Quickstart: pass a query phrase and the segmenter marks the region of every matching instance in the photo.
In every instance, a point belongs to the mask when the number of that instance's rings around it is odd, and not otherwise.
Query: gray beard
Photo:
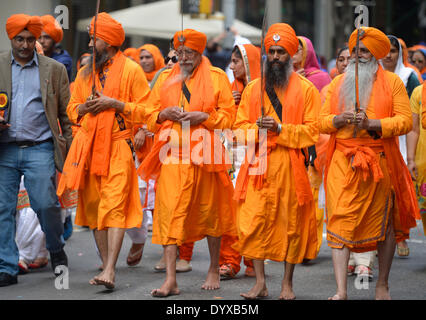
[[[97,72],[100,72],[109,59],[108,53],[105,51],[99,54],[98,52],[96,56],[95,67]],[[84,69],[84,76],[88,76],[92,74],[93,66],[93,53],[90,57],[90,60],[88,64],[87,68]]]
[[[369,102],[370,97],[378,66],[377,60],[373,57],[370,61],[366,62],[364,59],[360,59],[358,71],[359,79],[359,94],[360,108],[365,110]],[[340,110],[342,110],[342,103],[345,107],[345,111],[353,111],[356,102],[355,83],[355,59],[351,59],[347,67],[340,93],[339,102]]]

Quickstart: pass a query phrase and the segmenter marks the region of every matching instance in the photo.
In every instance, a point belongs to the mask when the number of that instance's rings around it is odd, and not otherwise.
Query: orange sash
[[[217,103],[214,96],[214,89],[211,77],[210,70],[211,65],[207,58],[203,56],[200,64],[194,72],[193,79],[193,83],[190,102],[188,111],[200,111],[208,113],[211,115],[215,113],[215,108]],[[160,128],[154,137],[154,143],[150,152],[138,168],[137,172],[143,180],[147,181],[150,179],[156,180],[160,173],[161,167],[160,150],[169,142],[164,138],[168,138],[173,125],[173,121],[167,120],[162,123]],[[182,81],[176,79],[180,79],[181,72],[179,64],[175,65],[161,88],[161,110],[174,106],[180,105],[180,100],[182,92]],[[210,164],[203,163],[197,164],[205,170],[209,172],[220,172],[225,173],[225,176],[221,176],[223,183],[228,184],[229,179],[225,179],[226,173],[230,166],[225,164],[225,154],[223,145],[220,143],[221,149],[222,161],[218,164],[213,163],[213,158]],[[216,138],[214,132],[208,132],[208,136],[203,136],[203,143],[209,138],[211,142],[211,151],[210,155],[216,159],[215,154],[219,152],[214,149],[215,143],[212,141]],[[199,128],[203,128],[205,133],[207,130],[202,125],[191,127],[191,132]],[[195,141],[191,141],[189,155],[194,147],[199,142]],[[182,150],[179,150],[179,154],[182,155]]]
[[[385,154],[393,188],[395,189],[396,201],[400,217],[401,226],[408,229],[416,226],[416,219],[420,219],[419,210],[413,185],[410,174],[401,154],[397,143],[398,137],[393,137],[389,138],[382,138],[377,141],[382,143]],[[393,115],[393,108],[392,93],[387,80],[385,72],[379,64],[379,66],[373,88],[375,99],[374,103],[375,113],[378,119],[382,119]],[[330,139],[327,155],[327,162],[324,181],[326,186],[328,172],[334,152],[337,146],[336,133],[332,133]],[[336,115],[341,114],[338,107],[339,97],[339,93],[344,77],[343,75],[337,84],[331,99],[331,113]],[[380,173],[373,163],[373,176],[380,179]],[[359,139],[362,140],[370,140],[368,139]]]
[[[77,132],[74,138],[66,159],[57,192],[58,196],[62,195],[65,189],[75,190],[79,189],[85,168],[88,155],[91,154],[90,174],[102,176],[107,176],[109,171],[109,167],[112,139],[112,130],[115,119],[115,109],[108,109],[96,115],[87,114],[87,131],[81,127]],[[112,66],[111,64],[103,90],[98,77],[96,77],[96,89],[105,95],[116,99],[120,99],[120,84],[125,62],[127,58],[119,51],[113,58]],[[93,83],[90,79],[89,83]]]
[[[302,124],[304,112],[304,99],[302,92],[301,80],[297,74],[293,72],[290,78],[289,83],[285,91],[284,95],[278,95],[282,105],[283,123],[296,124]],[[298,203],[302,206],[313,199],[308,176],[304,163],[304,157],[300,149],[294,149],[288,148],[290,156]],[[244,200],[246,196],[247,188],[249,180],[249,167],[256,167],[250,163],[253,158],[249,147],[249,151],[240,169],[235,188],[234,197],[235,200]],[[249,121],[254,124],[261,115],[259,103],[261,99],[260,81],[257,79],[251,91],[252,95],[250,100]],[[266,142],[267,155],[259,157],[259,167],[267,166],[268,156],[276,147],[278,135],[269,131],[268,132],[267,138],[258,140],[261,145],[260,150],[264,150]],[[254,185],[257,190],[262,189],[267,175],[266,167],[263,175],[256,175],[254,179]],[[270,100],[265,93],[264,102],[271,104]],[[259,156],[259,150],[257,150],[255,155]]]

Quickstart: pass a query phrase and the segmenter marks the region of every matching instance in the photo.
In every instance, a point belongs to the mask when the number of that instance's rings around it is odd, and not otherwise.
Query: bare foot
[[[333,297],[329,297],[328,300],[347,300],[347,294],[340,293],[336,293]]]
[[[256,299],[263,298],[268,296],[268,291],[266,286],[265,283],[256,283],[255,285],[249,292],[245,293],[241,293],[240,296],[244,297],[245,299],[250,300]]]
[[[391,295],[390,297],[389,289],[387,285],[384,285],[376,284],[376,294],[375,299],[378,300],[391,300]]]
[[[292,285],[282,283],[282,289],[279,298],[279,300],[295,300],[296,298],[296,297],[292,289]]]
[[[115,279],[115,274],[114,270],[110,271],[104,270],[102,273],[95,277],[93,279],[96,285],[103,285],[108,289],[110,290],[114,289],[115,285],[114,281]]]
[[[210,268],[207,275],[206,280],[204,283],[201,288],[205,290],[216,290],[220,288],[220,279],[219,268],[210,269],[212,268]]]
[[[166,280],[161,287],[162,288],[152,290],[150,294],[154,297],[166,297],[172,295],[178,295],[180,294],[180,290],[179,290],[176,282],[166,281],[168,280]]]

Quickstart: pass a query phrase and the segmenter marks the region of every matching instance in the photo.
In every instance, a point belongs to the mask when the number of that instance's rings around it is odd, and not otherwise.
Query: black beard
[[[97,72],[100,72],[108,61],[109,60],[109,56],[107,52],[105,51],[104,51],[100,53],[96,51],[96,56],[95,67]],[[88,66],[89,67],[85,68],[84,73],[85,76],[91,75],[93,70],[93,53],[90,57],[89,61]]]
[[[287,85],[291,71],[291,60],[289,59],[285,62],[275,60],[266,62],[266,66],[265,83],[267,88],[273,88],[277,87],[279,88],[283,88]]]

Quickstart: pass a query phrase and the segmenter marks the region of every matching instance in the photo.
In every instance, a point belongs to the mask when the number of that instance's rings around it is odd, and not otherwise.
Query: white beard
[[[371,92],[375,78],[378,67],[377,61],[374,57],[369,61],[365,62],[365,59],[360,59],[359,64],[358,70],[359,80],[359,92],[360,108],[365,110],[367,106],[370,99]],[[355,59],[351,59],[347,67],[340,93],[339,100],[339,105],[342,110],[342,103],[344,104],[345,110],[353,112],[356,100],[355,87]]]

